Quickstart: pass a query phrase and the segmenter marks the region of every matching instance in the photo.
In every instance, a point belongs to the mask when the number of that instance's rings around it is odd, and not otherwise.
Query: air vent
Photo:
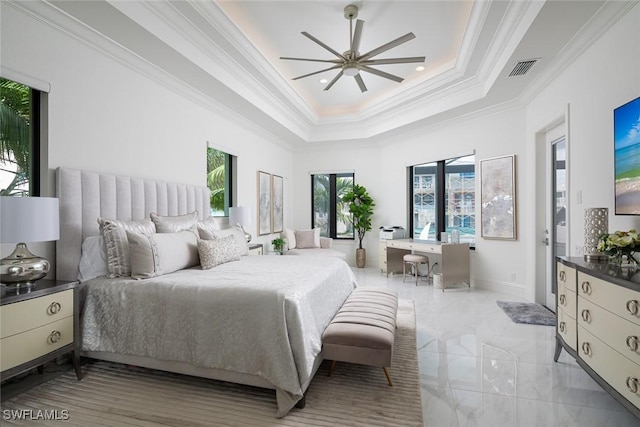
[[[508,76],[510,77],[515,76],[521,76],[526,74],[531,68],[539,59],[539,58],[535,59],[532,59],[520,61],[516,64]]]

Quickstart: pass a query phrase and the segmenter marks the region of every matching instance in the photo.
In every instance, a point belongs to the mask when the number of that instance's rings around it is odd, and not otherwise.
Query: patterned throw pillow
[[[224,263],[240,260],[241,256],[238,247],[237,238],[233,235],[230,235],[212,240],[198,240],[198,251],[200,259],[200,263],[203,269],[210,269]]]

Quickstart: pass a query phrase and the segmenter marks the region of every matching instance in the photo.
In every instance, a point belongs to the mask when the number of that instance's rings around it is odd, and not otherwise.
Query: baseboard
[[[484,289],[502,293],[523,298],[525,298],[525,291],[523,286],[521,285],[508,282],[488,281],[475,278],[477,279],[472,279],[472,286],[480,289]]]

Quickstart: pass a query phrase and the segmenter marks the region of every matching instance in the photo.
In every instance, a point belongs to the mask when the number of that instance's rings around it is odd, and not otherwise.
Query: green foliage
[[[14,176],[12,181],[6,188],[0,189],[0,196],[22,195],[25,191],[18,188],[29,181],[31,165],[30,116],[31,92],[29,87],[0,77],[0,169],[13,172]],[[8,165],[14,165],[9,169],[4,169]]]
[[[365,187],[354,183],[352,191],[345,194],[342,201],[349,204],[349,211],[352,215],[350,221],[358,235],[359,243],[359,248],[362,249],[362,241],[366,232],[371,230],[372,226],[371,218],[373,215],[373,208],[375,204]]]
[[[284,248],[284,240],[281,238],[275,238],[277,239],[273,239],[272,242],[271,242],[276,252],[282,252]]]
[[[211,148],[207,148],[207,185],[211,193],[210,200],[210,204],[213,209],[217,211],[224,211],[225,205],[225,174],[226,170],[225,165],[226,155],[224,152]]]

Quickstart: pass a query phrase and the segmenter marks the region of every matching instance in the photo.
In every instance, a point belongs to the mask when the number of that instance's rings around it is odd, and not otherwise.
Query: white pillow
[[[239,252],[241,256],[249,255],[249,246],[244,233],[241,228],[235,226],[229,228],[220,230],[216,230],[210,233],[208,232],[204,232],[201,229],[200,237],[205,240],[218,239],[231,235],[235,236],[238,247]]]
[[[220,230],[220,226],[215,217],[211,216],[203,220],[196,221],[198,232],[200,234],[200,238],[206,238],[201,235],[207,232],[212,235],[215,230]]]
[[[79,266],[79,270],[78,281],[83,282],[97,277],[106,276],[110,273],[107,266],[107,258],[104,244],[104,240],[102,236],[90,236],[85,239],[82,245],[81,256]]]
[[[285,238],[287,242],[288,249],[295,249],[297,246],[297,244],[294,230],[289,229],[285,229]]]
[[[211,240],[206,240],[202,239],[198,240],[198,251],[200,258],[202,269],[210,269],[224,263],[239,260],[241,256],[239,250],[235,235],[230,234],[225,237]]]
[[[114,220],[102,218],[98,218],[101,234],[104,240],[107,257],[107,264],[109,272],[109,277],[125,277],[131,275],[131,266],[130,261],[129,246],[126,233],[129,231],[134,231],[146,233],[155,233],[156,229],[154,224],[150,219],[134,220]]]
[[[303,230],[295,230],[294,234],[296,242],[296,247],[301,249],[306,248],[321,248],[320,239],[320,228],[313,228],[315,229]]]
[[[135,279],[143,279],[158,276],[198,265],[199,261],[197,244],[198,238],[191,229],[174,233],[155,233],[151,234],[135,232],[127,232],[127,237],[129,242],[131,258],[131,277]]]

